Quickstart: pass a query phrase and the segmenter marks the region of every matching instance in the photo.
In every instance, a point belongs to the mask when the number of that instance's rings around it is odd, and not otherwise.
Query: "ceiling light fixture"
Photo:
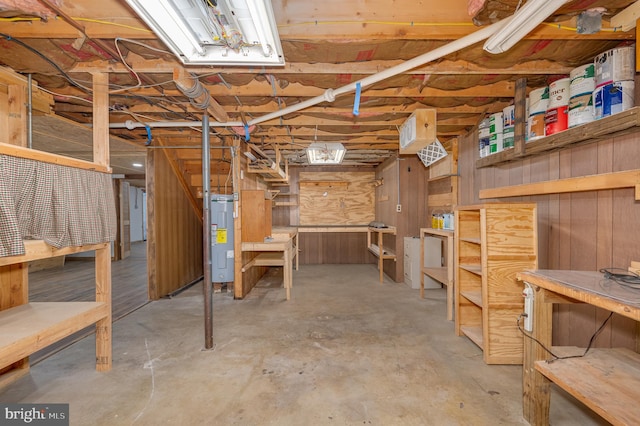
[[[132,163],[133,168],[134,167],[139,168],[143,167],[143,164],[139,163]]]
[[[485,51],[494,54],[504,53],[512,47],[568,1],[566,0],[528,0],[524,6],[517,10],[511,18],[505,19],[505,24],[492,36],[486,41],[483,47]]]
[[[273,66],[284,65],[284,57],[270,0],[126,0],[129,5],[184,64],[211,65],[245,65],[256,66],[269,65]]]
[[[307,150],[307,158],[310,165],[333,165],[340,164],[343,160],[346,153],[345,147],[340,143],[333,143],[315,142],[310,144]]]

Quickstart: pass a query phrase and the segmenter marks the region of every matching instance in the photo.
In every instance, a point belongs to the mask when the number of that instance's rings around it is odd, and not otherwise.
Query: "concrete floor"
[[[201,285],[191,288],[175,298],[153,302],[114,323],[113,370],[105,374],[94,371],[94,337],[86,338],[33,366],[31,374],[0,392],[0,402],[69,403],[71,425],[357,425],[525,425],[521,412],[521,366],[485,366],[480,349],[466,338],[455,336],[453,323],[445,320],[445,290],[428,290],[426,299],[419,299],[418,291],[387,280],[381,285],[374,265],[303,265],[294,275],[292,301],[284,301],[284,291],[274,279],[262,281],[244,300],[234,301],[230,293],[217,293],[214,297],[214,350],[204,351]],[[557,425],[607,424],[553,387],[550,424]]]

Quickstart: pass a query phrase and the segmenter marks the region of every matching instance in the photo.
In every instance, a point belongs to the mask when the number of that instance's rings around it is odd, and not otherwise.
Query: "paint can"
[[[515,105],[511,105],[503,109],[503,149],[513,148],[514,144],[515,118]]]
[[[598,55],[594,58],[595,76],[595,80],[596,88],[619,81],[633,80],[635,76],[635,46],[628,46],[611,49]]]
[[[545,136],[549,136],[558,133],[567,129],[568,127],[568,104],[557,108],[549,109],[546,113],[544,117],[545,127]]]
[[[549,97],[549,86],[544,87],[535,89],[531,91],[528,98],[529,100],[529,114],[532,115],[540,113],[545,113],[548,107]]]
[[[570,98],[588,93],[592,94],[596,87],[595,83],[594,68],[594,64],[590,63],[573,69],[570,74],[570,81],[569,94]]]
[[[549,85],[549,101],[548,108],[545,114],[545,135],[548,136],[562,131],[568,129],[568,117],[569,95],[570,78],[564,78],[555,81]]]
[[[490,154],[494,154],[502,151],[504,147],[503,146],[503,133],[496,133],[490,135]]]
[[[497,134],[502,133],[503,129],[503,115],[502,111],[497,113],[491,114],[489,118],[489,124],[490,134]]]
[[[567,106],[569,102],[569,87],[571,82],[571,78],[563,78],[552,82],[549,86],[549,100],[547,108],[547,111],[558,108],[563,106]]]
[[[489,117],[483,119],[479,125],[478,130],[479,157],[483,158],[489,155],[490,147],[490,138]]]
[[[545,137],[545,116],[546,112],[540,112],[538,113],[532,114],[528,117],[527,126],[527,142],[529,142]]]
[[[635,86],[634,81],[619,81],[599,87],[595,90],[593,95],[594,111],[594,115],[595,119],[603,118],[623,111],[634,107],[634,94]]]
[[[588,123],[595,119],[592,93],[587,93],[571,97],[569,105],[568,122],[569,128]]]

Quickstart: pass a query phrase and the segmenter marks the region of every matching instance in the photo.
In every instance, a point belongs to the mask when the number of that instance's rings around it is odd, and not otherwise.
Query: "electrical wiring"
[[[89,104],[93,104],[93,100],[83,98],[78,96],[63,94],[52,91],[40,86],[39,85],[38,89],[45,92],[55,96],[78,100],[89,103]]]
[[[152,33],[152,31],[145,28],[132,26],[130,25],[124,24],[92,18],[76,17],[72,17],[70,18],[76,21],[81,21],[101,24],[120,27],[142,32],[148,33]],[[41,18],[35,17],[0,17],[0,22],[24,22],[45,21]],[[58,20],[58,17],[54,18]]]
[[[635,273],[622,268],[603,268],[598,271],[604,274],[604,278],[612,280],[619,284],[619,285],[631,288],[640,289],[640,276]]]
[[[550,363],[559,360],[585,357],[590,350],[597,336],[599,335],[613,315],[612,311],[608,316],[594,333],[591,337],[585,350],[583,354],[579,355],[559,356],[554,353],[549,349],[541,342],[537,339],[527,333],[521,328],[520,321],[524,314],[521,314],[517,319],[517,326],[520,332],[526,337],[532,340],[538,344],[542,349],[553,357],[553,359],[546,362]]]
[[[44,60],[55,68],[69,83],[78,88],[88,93],[92,93],[92,89],[89,88],[79,83],[71,77],[57,64],[52,60],[36,49],[30,46],[22,41],[4,33],[0,33],[0,37],[17,44],[21,46],[35,54],[39,57]]]
[[[134,44],[144,47],[150,50],[158,52],[172,55],[172,52],[162,49],[156,48],[146,43],[141,42],[131,39],[119,37],[118,36],[115,40],[122,41]]]
[[[139,75],[126,61],[120,49],[119,42],[120,38],[115,38],[114,43],[116,50],[121,61],[124,65],[135,77],[137,81],[137,85],[136,86],[119,89],[120,91],[133,89],[134,88],[139,88],[142,84],[142,82]]]

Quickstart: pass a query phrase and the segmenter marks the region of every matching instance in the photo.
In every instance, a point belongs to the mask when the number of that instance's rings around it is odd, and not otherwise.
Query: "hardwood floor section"
[[[88,301],[95,300],[95,266],[93,260],[67,260],[63,267],[29,273],[29,300],[33,302],[58,301]],[[131,312],[148,303],[147,276],[146,242],[136,242],[131,244],[131,255],[126,259],[112,263],[112,313],[114,322]],[[95,331],[95,327],[91,326],[53,345],[33,354],[30,358],[32,364],[37,362]]]

